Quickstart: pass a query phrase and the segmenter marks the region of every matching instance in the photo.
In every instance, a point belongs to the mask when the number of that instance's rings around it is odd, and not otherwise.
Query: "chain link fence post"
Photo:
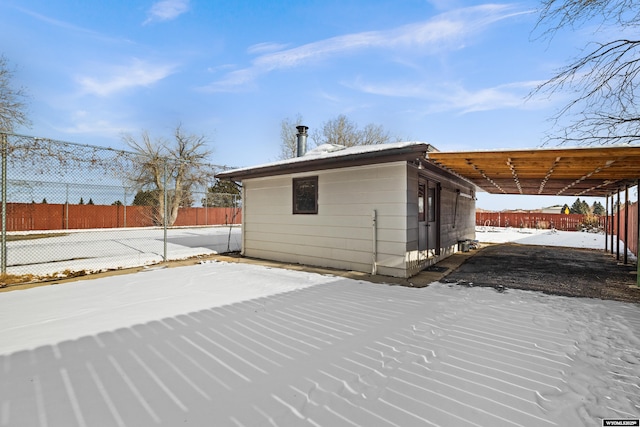
[[[163,164],[164,165],[163,170],[163,200],[164,198],[163,207],[163,230],[164,234],[163,241],[164,248],[163,253],[163,259],[166,263],[167,259],[167,225],[168,221],[167,214],[167,204],[168,200],[167,187],[167,177],[168,173],[167,168],[167,161],[168,160],[164,159]]]
[[[127,226],[127,190],[125,186],[123,193],[124,193],[123,196],[124,203],[123,204],[123,228],[126,228]]]
[[[209,193],[209,187],[204,188],[202,195],[200,186],[210,184],[204,181],[192,190],[185,182],[175,195],[174,159],[153,157],[140,153],[9,133],[0,131],[0,201],[2,205],[2,229],[0,245],[0,272],[7,275],[0,284],[37,281],[147,265],[210,254],[214,251],[223,251],[223,245],[229,247],[227,236],[217,227],[234,221],[225,221],[225,197],[231,199],[235,196]],[[202,163],[197,165],[201,174],[208,177],[227,167]],[[142,175],[149,172],[150,165],[156,165],[157,179]],[[177,212],[172,206],[181,191],[184,197]],[[182,227],[198,227],[193,230],[183,230]]]
[[[6,275],[7,267],[7,199],[7,167],[8,145],[8,140],[7,135],[3,133],[2,136],[1,146],[2,156],[1,162],[2,172],[2,195],[1,193],[2,201],[2,219],[1,242],[0,242],[2,254],[1,253],[0,269],[1,275]]]

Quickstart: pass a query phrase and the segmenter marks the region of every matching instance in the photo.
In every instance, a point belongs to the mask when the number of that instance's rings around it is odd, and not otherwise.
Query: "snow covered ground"
[[[487,243],[502,243],[513,242],[521,244],[530,245],[555,246],[605,250],[605,238],[610,239],[611,236],[606,236],[602,233],[582,232],[574,232],[554,230],[539,229],[492,227],[477,226],[476,229],[476,241]],[[634,262],[636,258],[630,250],[626,251],[630,261]],[[624,242],[621,242],[620,247],[621,253],[624,253]],[[616,244],[615,235],[614,237],[614,249]],[[611,246],[607,246],[609,250]]]
[[[598,249],[604,249],[605,241],[605,235],[600,233],[580,232],[575,232],[540,229],[488,227],[478,226],[476,229],[476,239],[481,242],[492,243],[498,243],[515,242],[521,244],[570,247]]]
[[[149,426],[153,425],[236,426],[453,426],[601,426],[603,418],[640,418],[640,306],[628,303],[553,296],[514,289],[501,293],[489,288],[470,288],[438,283],[419,289],[394,286],[246,264],[209,262],[194,266],[174,268],[150,268],[144,272],[0,294],[0,426]],[[589,233],[531,233],[525,237],[506,230],[485,233],[509,240],[520,236],[519,244],[554,240],[564,247],[569,239],[587,239],[580,245],[597,244]]]
[[[8,265],[7,273],[12,274],[54,275],[65,271],[81,271],[94,272],[147,265],[162,262],[164,251],[164,230],[160,228],[148,228],[139,228],[69,230],[54,232],[46,232],[53,237],[23,240],[9,241],[7,245]],[[241,242],[241,229],[237,227],[209,226],[211,227],[176,227],[167,230],[167,244],[166,251],[168,260],[186,259],[193,256],[240,250]],[[29,234],[40,234],[43,232],[32,232]]]

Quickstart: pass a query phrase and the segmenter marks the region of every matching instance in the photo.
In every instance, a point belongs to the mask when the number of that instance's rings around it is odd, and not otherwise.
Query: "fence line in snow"
[[[620,227],[618,231],[618,213],[613,214],[609,222],[605,221],[606,216],[600,216],[576,214],[524,213],[500,212],[476,212],[476,225],[480,226],[546,229],[555,229],[565,231],[579,231],[585,228],[598,228],[603,231],[607,223],[607,234],[620,237],[621,242],[637,257],[638,253],[638,202],[628,205],[628,214],[625,215],[625,206],[621,205],[620,218]],[[626,226],[625,217],[628,221],[628,231],[625,231]]]
[[[138,258],[140,265],[153,261],[174,259],[217,251],[219,246],[203,236],[219,234],[220,230],[197,231],[191,234],[168,232],[171,226],[192,226],[236,224],[241,221],[241,197],[237,194],[221,194],[213,176],[227,167],[203,163],[189,163],[200,179],[178,180],[171,172],[177,170],[181,160],[162,157],[152,158],[145,154],[43,138],[0,132],[0,178],[2,210],[2,231],[0,241],[0,288],[9,275],[20,274],[30,275],[43,270],[43,264],[49,264],[47,271],[94,271],[93,259],[126,255],[128,266]],[[85,229],[105,229],[103,233],[90,232],[49,233],[50,230],[80,230]],[[152,173],[147,176],[149,162],[154,162]],[[90,242],[95,246],[90,253],[79,248],[91,247]],[[42,231],[42,233],[23,233],[28,231]],[[176,214],[174,205],[180,204]],[[133,231],[133,227],[145,229]]]
[[[150,227],[155,226],[152,206],[92,205],[27,203],[7,203],[7,232],[82,229],[136,227]],[[241,208],[225,207],[184,207],[179,210],[177,219],[173,226],[196,226],[241,224]]]
[[[591,215],[571,214],[533,213],[491,212],[476,212],[476,226],[508,227],[540,229],[555,229],[565,231],[578,231],[587,226],[604,228],[604,217],[598,217]]]
[[[622,203],[620,213],[620,228],[618,231],[618,226],[617,213],[614,215],[609,233],[620,237],[621,240],[632,253],[637,257],[638,255],[638,202],[631,204],[626,208]],[[625,218],[629,221],[628,230],[626,230]],[[628,208],[628,212],[626,215],[624,210]]]

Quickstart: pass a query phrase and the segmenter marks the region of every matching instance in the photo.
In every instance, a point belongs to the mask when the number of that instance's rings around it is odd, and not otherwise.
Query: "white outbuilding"
[[[243,198],[242,233],[242,254],[247,257],[401,277],[409,277],[465,247],[464,242],[475,238],[475,184],[433,163],[427,155],[437,149],[422,141],[385,144],[349,147],[334,145],[322,145],[298,157],[257,166],[226,171],[216,177],[242,183]]]

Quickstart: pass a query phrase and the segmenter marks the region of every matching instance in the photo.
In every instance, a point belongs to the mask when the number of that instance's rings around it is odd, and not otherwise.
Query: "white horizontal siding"
[[[372,270],[373,246],[372,211],[377,211],[377,234],[378,268],[385,268],[394,275],[403,275],[403,262],[406,250],[406,214],[407,198],[405,161],[395,163],[322,171],[316,173],[288,175],[268,178],[249,179],[243,182],[245,194],[244,209],[244,254],[250,256],[292,262],[368,272]],[[308,215],[292,215],[292,180],[295,176],[318,176],[318,214]]]
[[[443,171],[439,176],[430,171],[426,172],[408,166],[407,221],[407,249],[406,256],[407,270],[409,275],[417,273],[427,266],[435,263],[449,256],[457,251],[458,240],[475,238],[475,199],[456,195],[456,190],[468,195],[472,194],[473,186]],[[441,187],[440,196],[440,255],[418,250],[418,218],[417,205],[419,176],[423,176],[432,183],[440,183]]]
[[[348,215],[344,207],[333,215],[326,212],[315,215],[291,215],[291,212],[286,213],[282,212],[269,213],[261,212],[243,212],[244,218],[250,218],[249,225],[262,224],[293,226],[311,226],[323,228],[324,227],[357,227],[362,226],[362,217],[371,217],[371,205],[366,210],[362,206],[358,206],[359,216],[350,210],[351,215]],[[405,217],[397,214],[399,204],[392,207],[386,207],[389,209],[376,209],[378,216],[378,226],[384,228],[397,229],[399,228],[404,229],[405,221]],[[391,214],[385,214],[385,210],[393,213]],[[289,216],[296,217],[301,218],[289,218]],[[284,214],[288,218],[283,218]],[[366,224],[367,229],[370,224]],[[245,211],[248,210],[245,206]]]
[[[443,247],[451,247],[457,245],[458,241],[464,239],[475,238],[475,200],[465,197],[459,196],[455,193],[455,189],[448,188],[441,191],[441,217],[442,221],[441,226],[442,235],[441,240]],[[469,189],[461,188],[461,192],[470,193]],[[473,215],[468,214],[472,211]]]
[[[291,245],[329,249],[334,248],[367,253],[365,254],[372,254],[372,239],[364,239],[351,238],[347,239],[334,236],[317,236],[301,234],[289,234],[262,232],[253,232],[249,234],[252,248],[260,247],[264,249],[270,243],[276,241],[287,245]],[[406,246],[405,242],[398,242],[384,241],[384,248],[387,253],[396,254],[403,251]],[[378,244],[380,247],[380,239]]]
[[[346,235],[350,236],[348,240],[353,240],[371,242],[372,236],[372,229],[368,227],[331,227],[323,229],[322,227],[296,226],[291,226],[279,224],[275,225],[263,226],[255,224],[250,224],[245,226],[246,234],[256,239],[263,240],[267,240],[263,235],[283,235],[283,241],[291,242],[291,238],[296,239],[299,237],[311,240],[319,244],[321,238],[342,240]],[[378,229],[377,236],[379,242],[398,243],[404,245],[406,244],[406,234],[404,230],[398,229],[388,229]],[[368,243],[370,249],[372,243]]]
[[[293,249],[298,249],[289,247],[279,251],[272,249],[263,250],[259,249],[255,249],[251,251],[251,256],[256,258],[274,260],[293,264],[297,264],[321,267],[326,267],[343,270],[370,272],[371,264],[370,260],[360,263],[351,260],[335,258],[323,258],[313,255],[306,255],[298,250],[294,253]]]

